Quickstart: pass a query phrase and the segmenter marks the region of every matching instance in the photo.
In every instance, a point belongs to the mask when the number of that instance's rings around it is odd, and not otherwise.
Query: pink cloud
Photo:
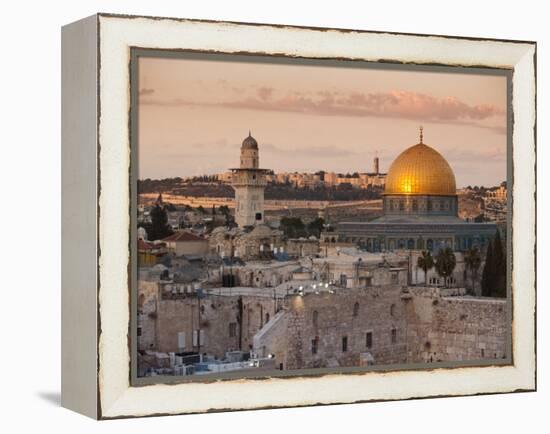
[[[394,117],[440,121],[478,121],[506,114],[504,109],[488,104],[470,105],[453,96],[438,98],[430,95],[408,91],[397,91],[373,93],[360,93],[356,92],[345,94],[326,92],[319,92],[315,97],[296,92],[291,92],[277,99],[272,99],[272,88],[268,92],[260,94],[260,98],[250,97],[244,99],[221,103],[221,105],[239,108],[306,113],[323,115],[346,116],[371,116]]]
[[[502,120],[506,112],[503,108],[488,104],[470,105],[462,101],[457,96],[449,96],[441,98],[426,94],[411,91],[395,90],[387,92],[365,93],[356,92],[346,93],[323,91],[312,94],[305,94],[301,92],[289,92],[276,98],[274,89],[269,87],[261,87],[256,90],[256,95],[229,101],[214,103],[208,102],[194,102],[178,99],[167,101],[148,99],[143,98],[141,102],[145,104],[170,105],[193,105],[220,106],[232,108],[299,113],[328,116],[386,117],[447,123],[468,124],[484,128],[489,128],[501,133],[505,132],[505,126],[492,126],[479,123],[488,119],[498,117]]]
[[[269,87],[261,87],[257,89],[258,98],[259,97],[262,101],[266,101],[270,99],[273,93],[274,89]]]

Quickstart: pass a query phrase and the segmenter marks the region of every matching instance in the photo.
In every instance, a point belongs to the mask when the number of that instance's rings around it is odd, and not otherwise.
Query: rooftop
[[[180,242],[201,241],[205,241],[205,239],[204,238],[186,231],[178,231],[173,234],[163,239],[163,241],[168,242]]]

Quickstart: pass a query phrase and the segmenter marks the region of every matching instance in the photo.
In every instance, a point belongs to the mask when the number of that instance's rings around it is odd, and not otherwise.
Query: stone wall
[[[283,356],[284,369],[297,369],[323,367],[358,366],[361,353],[370,352],[377,364],[404,363],[406,356],[406,336],[405,305],[401,298],[401,288],[397,286],[391,287],[374,287],[351,290],[340,289],[334,294],[324,293],[293,297],[286,313],[286,327],[278,327],[279,335],[272,333],[260,342],[268,351],[279,357],[282,335],[286,341],[286,352]],[[367,333],[371,333],[371,346],[367,348]],[[278,357],[277,362],[282,362]]]
[[[138,314],[138,350],[147,350],[154,349],[156,344],[156,327],[155,320],[157,309],[157,300],[159,288],[159,283],[155,281],[139,281],[137,306]]]
[[[197,351],[221,358],[230,350],[252,351],[260,356],[274,355],[276,366],[283,369],[358,366],[366,359],[376,365],[483,360],[506,357],[506,344],[508,325],[506,319],[507,301],[502,299],[466,297],[464,288],[408,287],[404,284],[407,272],[401,268],[383,266],[370,269],[372,280],[380,285],[345,288],[335,286],[332,294],[327,290],[283,297],[277,296],[272,288],[259,289],[257,294],[211,293],[200,299],[196,294],[159,294],[157,282],[140,282],[138,300],[140,335],[138,339],[138,349],[164,352]],[[203,337],[200,348],[193,341],[193,334],[200,329]],[[185,347],[181,349],[178,335],[185,332]],[[347,265],[343,263],[339,265],[344,271]]]
[[[271,354],[275,358],[277,368],[283,368],[287,365],[288,345],[287,335],[289,315],[286,310],[281,310],[253,337],[253,350],[256,356],[261,358],[266,357]]]
[[[163,352],[198,351],[222,358],[227,351],[237,350],[248,351],[252,349],[253,337],[270,319],[274,317],[279,306],[276,300],[271,297],[255,296],[244,296],[208,295],[202,298],[195,295],[183,296],[185,297],[160,299],[155,303],[147,303],[144,307],[140,322],[142,331],[138,341],[138,350],[151,350]],[[178,337],[180,333],[185,333],[185,348],[180,347],[181,342]],[[202,337],[199,348],[197,338],[192,336],[197,334],[199,329]]]
[[[409,287],[405,292],[399,285],[381,287],[373,287],[349,290],[338,289],[335,294],[323,293],[292,297],[288,309],[284,313],[285,319],[266,333],[259,332],[259,338],[254,340],[254,350],[274,354],[278,364],[283,363],[285,369],[297,369],[348,366],[359,366],[366,356],[376,365],[498,359],[506,356],[506,300],[465,297],[463,288],[445,289]],[[367,332],[370,336],[367,343]]]
[[[506,357],[506,345],[508,325],[506,318],[507,303],[505,299],[441,296],[434,294],[434,288],[429,288],[423,293],[421,288],[415,288],[415,295],[407,302],[408,346],[407,358],[410,363],[434,362],[443,361],[465,361],[502,358]]]

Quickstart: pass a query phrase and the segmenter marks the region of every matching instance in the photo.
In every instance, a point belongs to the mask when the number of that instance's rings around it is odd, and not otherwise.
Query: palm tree
[[[427,284],[427,271],[434,267],[434,260],[430,252],[428,251],[422,251],[421,256],[418,257],[417,262],[417,266],[423,270],[424,272],[425,280],[425,284]]]
[[[479,269],[481,265],[481,255],[479,250],[477,246],[466,251],[464,256],[464,260],[466,267],[466,269],[470,271],[472,282],[472,291],[474,294],[476,293],[475,288],[475,283],[477,279],[477,274]]]
[[[435,266],[438,275],[444,278],[445,286],[447,288],[448,279],[452,274],[456,265],[456,258],[453,251],[450,247],[445,247],[439,251],[436,257]]]

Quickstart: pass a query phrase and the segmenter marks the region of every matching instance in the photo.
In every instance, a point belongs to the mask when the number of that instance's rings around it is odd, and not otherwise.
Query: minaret
[[[376,153],[373,162],[373,170],[374,174],[378,175],[379,173],[379,159]]]
[[[232,180],[232,185],[235,191],[235,220],[239,227],[243,227],[263,223],[264,219],[264,191],[266,184],[265,173],[267,170],[259,168],[259,155],[258,144],[249,131],[249,135],[242,142],[240,158],[240,167],[231,169],[233,173]]]

